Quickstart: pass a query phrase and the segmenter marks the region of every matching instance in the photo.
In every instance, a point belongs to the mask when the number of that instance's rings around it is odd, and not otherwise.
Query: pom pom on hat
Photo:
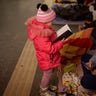
[[[41,3],[39,3],[37,4],[37,8],[38,10],[41,5]]]
[[[49,7],[45,4],[43,4],[39,3],[37,6],[38,11],[37,12],[36,18],[38,22],[46,23],[51,21],[55,19],[56,15],[54,11],[52,9],[48,8]]]
[[[42,12],[43,11],[47,11],[48,10],[48,6],[45,4],[44,3],[41,7]]]

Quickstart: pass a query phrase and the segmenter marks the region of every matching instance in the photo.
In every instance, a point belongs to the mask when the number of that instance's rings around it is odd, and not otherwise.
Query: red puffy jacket
[[[27,21],[28,34],[29,40],[30,38],[31,42],[32,40],[36,51],[36,54],[38,62],[39,65],[41,70],[46,70],[50,68],[54,68],[59,66],[60,65],[60,61],[61,59],[59,51],[63,46],[63,45],[62,41],[60,41],[56,43],[52,44],[52,42],[56,37],[56,32],[51,28],[47,25],[39,22],[34,18],[36,17],[34,17],[32,18]]]

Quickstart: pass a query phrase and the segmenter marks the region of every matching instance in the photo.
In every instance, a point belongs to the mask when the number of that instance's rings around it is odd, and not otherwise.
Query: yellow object
[[[66,58],[71,59],[75,56],[76,56],[76,54],[77,50],[81,47],[76,46],[68,45],[70,44],[65,44],[61,50],[60,51],[61,56],[68,57]]]
[[[67,64],[64,68],[64,72],[68,72],[72,71],[76,69],[76,64],[72,63],[71,64]]]

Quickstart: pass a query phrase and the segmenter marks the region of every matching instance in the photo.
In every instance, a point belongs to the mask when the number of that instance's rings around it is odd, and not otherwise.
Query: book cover
[[[58,30],[57,33],[57,38],[52,42],[54,43],[58,41],[63,39],[64,38],[65,39],[69,37],[69,36],[73,34],[72,31],[68,25],[67,24],[65,25]]]

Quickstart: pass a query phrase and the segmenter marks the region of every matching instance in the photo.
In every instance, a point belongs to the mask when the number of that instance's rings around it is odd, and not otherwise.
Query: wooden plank
[[[33,81],[37,66],[37,60],[36,62],[35,52],[32,42],[31,43],[28,39],[24,48],[18,61],[13,73],[9,82],[7,86],[3,95],[4,96],[29,96],[31,89]]]

